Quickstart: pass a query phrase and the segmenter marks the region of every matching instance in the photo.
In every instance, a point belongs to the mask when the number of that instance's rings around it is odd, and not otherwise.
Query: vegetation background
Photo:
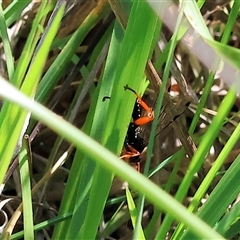
[[[239,239],[240,210],[239,199],[240,185],[239,130],[239,58],[240,54],[239,15],[240,1],[181,1],[173,3],[169,1],[71,1],[46,1],[2,1],[0,9],[1,59],[0,95],[1,99],[0,126],[0,174],[1,186],[0,219],[2,239],[222,239]],[[141,173],[120,158],[136,98],[131,92],[123,89],[127,85],[134,89],[154,111],[155,117],[154,121],[138,128],[147,148],[141,154]],[[142,116],[148,114],[142,110]]]

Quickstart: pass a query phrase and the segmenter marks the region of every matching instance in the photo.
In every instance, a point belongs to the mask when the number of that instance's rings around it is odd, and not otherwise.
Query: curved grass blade
[[[222,236],[217,233],[197,217],[190,213],[177,201],[145,177],[119,159],[113,154],[79,130],[41,105],[28,98],[11,85],[1,78],[0,79],[0,96],[19,104],[27,110],[32,112],[32,115],[58,133],[74,144],[91,158],[110,171],[117,174],[120,178],[125,180],[140,192],[146,196],[156,207],[170,213],[176,220],[181,221],[200,237],[205,238],[223,239]]]

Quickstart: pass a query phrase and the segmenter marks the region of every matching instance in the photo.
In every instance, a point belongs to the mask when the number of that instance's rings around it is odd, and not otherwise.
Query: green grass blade
[[[227,157],[239,139],[240,127],[239,123],[236,129],[235,129],[230,138],[218,156],[213,165],[202,182],[200,186],[196,192],[188,208],[190,212],[193,212],[200,203],[201,200],[204,195],[212,182],[214,179],[217,173],[222,166]],[[176,238],[178,238],[180,233],[183,229],[183,225],[182,225],[177,228],[177,229],[175,233],[176,234]]]
[[[229,139],[220,153],[214,163],[212,167],[206,176],[195,194],[193,198],[193,200],[189,206],[189,211],[194,211],[200,202],[201,198],[202,198],[212,182],[217,173],[222,166],[224,162],[229,155],[235,145],[239,139],[240,133],[240,124],[238,124],[234,131],[231,135]]]
[[[123,32],[117,24],[113,30],[118,34],[118,39],[113,34],[112,39],[110,46],[102,81],[98,87],[98,99],[96,102],[96,107],[92,108],[90,111],[94,109],[94,116],[92,120],[93,122],[90,132],[91,132],[91,136],[103,143],[107,133],[109,129],[107,125],[109,113],[108,114],[108,109],[110,102],[108,100],[102,104],[102,100],[104,96],[111,96],[114,84],[114,82],[110,80],[114,79],[115,71],[112,71],[112,66],[116,65],[118,53],[120,49],[120,44],[123,38]],[[94,170],[92,186],[89,195],[89,202],[85,220],[86,225],[83,226],[80,233],[79,238],[94,238],[102,215],[103,210],[109,190],[111,185],[112,179],[112,174],[105,170],[100,166],[98,164]],[[91,218],[94,213],[96,217],[93,219]],[[86,176],[87,180],[90,176]],[[89,127],[85,125],[86,129]],[[98,203],[95,203],[97,199]],[[88,159],[86,157],[85,161]],[[101,116],[101,119],[98,117]]]
[[[179,33],[181,36],[180,28],[181,30],[181,25],[183,14],[184,2],[183,5],[181,9],[180,8],[179,16],[178,16],[176,28],[172,37],[171,42],[169,47],[169,51],[166,63],[166,66],[164,70],[163,81],[163,85],[160,91],[160,94],[158,100],[156,109],[155,114],[160,114],[160,111],[163,99],[164,93],[169,76],[173,55],[177,42],[178,37]],[[168,215],[164,220],[162,226],[159,230],[156,237],[160,239],[164,237],[169,229],[169,225],[171,224],[171,219]],[[153,149],[154,139],[154,132],[156,132],[157,125],[157,121],[154,125],[154,121],[153,123],[153,127],[155,127],[152,129],[153,133],[151,131],[152,142],[151,140],[152,146]],[[149,152],[149,159],[151,158],[151,154]],[[171,182],[170,180],[169,185]]]
[[[214,71],[210,73],[206,83],[206,85],[204,89],[203,94],[198,105],[198,107],[191,124],[189,131],[190,135],[191,133],[192,135],[199,119],[200,115],[210,93],[211,89],[214,79],[215,73],[215,69]],[[226,43],[229,38],[231,32],[233,28],[233,25],[238,15],[239,6],[239,2],[234,2],[234,5],[232,9],[231,10],[229,18],[224,31],[223,35],[221,39],[221,43],[226,44]],[[219,63],[215,65],[219,65]],[[206,23],[201,23],[204,24]]]
[[[200,9],[201,9],[205,2],[205,0],[198,0],[197,3],[197,4],[199,8]]]
[[[0,78],[0,96],[17,103],[33,113],[31,114],[58,133],[74,144],[91,158],[109,170],[114,172],[121,178],[129,182],[133,187],[138,189],[143,194],[158,208],[168,212],[178,220],[184,223],[199,236],[203,238],[223,239],[222,236],[217,233],[198,218],[192,214],[191,214],[177,201],[170,196],[145,177],[133,169],[124,162],[120,160],[112,153],[104,148],[99,144],[64,120],[42,106],[33,101],[22,94],[15,88],[5,81],[4,79]]]
[[[0,180],[1,184],[7,169],[10,162],[19,137],[23,130],[24,123],[26,120],[27,112],[22,110],[17,106],[13,104],[4,103],[1,113],[1,127],[0,132],[1,136],[0,153],[1,164],[0,173]],[[38,66],[43,66],[49,51],[51,43],[57,31],[60,22],[63,15],[63,8],[61,8],[58,13],[58,15],[55,19],[53,24],[47,35],[48,35],[48,41],[44,42],[36,55],[35,60],[30,68],[25,80],[20,90],[29,96],[34,97],[36,87],[39,79],[42,72],[42,68]]]
[[[36,234],[50,233],[52,239],[95,239],[110,238],[122,233],[121,229],[127,227],[133,239],[143,238],[148,239],[211,239],[236,238],[240,226],[238,205],[234,208],[239,190],[238,182],[239,174],[239,157],[229,168],[239,140],[239,103],[236,99],[236,92],[240,94],[240,84],[231,85],[239,80],[239,50],[229,46],[238,46],[238,27],[235,23],[238,19],[240,2],[232,1],[226,4],[222,3],[222,8],[206,1],[151,1],[143,0],[114,2],[114,0],[68,4],[65,0],[35,3],[13,0],[12,4],[3,2],[3,7],[8,5],[7,11],[0,8],[0,22],[5,22],[0,27],[5,38],[1,48],[4,52],[2,66],[6,67],[10,79],[6,82],[0,77],[0,166],[0,182],[8,169],[2,188],[5,194],[11,184],[9,162],[21,149],[20,160],[23,201],[11,217],[4,233],[7,237],[11,238],[13,230],[18,228],[19,224],[18,220],[23,212],[24,230],[13,237],[34,239],[34,230],[47,228]],[[137,97],[125,88],[126,84],[142,96],[149,83],[146,79],[146,75],[151,78],[151,83],[143,98],[154,110],[155,119],[153,123],[149,142],[149,126],[140,126],[135,133],[144,138],[143,144],[147,144],[147,159],[145,163],[145,151],[141,153],[140,158],[145,164],[144,174],[138,173],[131,165],[131,159],[118,159],[124,153],[129,136],[127,132]],[[56,206],[59,216],[34,226],[32,218],[37,222],[41,219],[39,214],[33,217],[31,198],[38,191],[42,191],[38,202],[54,203],[49,198],[47,185],[54,172],[58,174],[50,181],[58,181],[67,175],[67,182],[64,186],[63,197],[59,194]],[[34,124],[39,121],[32,134],[34,157],[42,161],[31,178],[37,179],[44,169],[42,164],[46,164],[45,173],[30,193],[30,182],[26,159],[26,145],[22,146],[22,138],[29,121],[28,117],[32,116],[32,121],[28,129],[30,133]],[[195,102],[200,95],[200,104],[191,103],[183,114],[175,116],[173,111],[179,101],[186,100],[181,94],[192,95]],[[66,22],[75,28],[61,39],[56,37],[57,27],[62,32],[68,31]],[[157,123],[159,131],[169,117],[170,123],[154,143]],[[174,84],[170,91],[166,84],[175,80],[179,83],[180,89],[179,96],[171,98],[178,86]],[[61,118],[37,103],[46,104],[50,98],[50,108],[59,113]],[[123,191],[125,181],[136,192],[136,196],[127,189],[125,197]],[[47,145],[53,143],[50,138],[45,142],[45,133],[57,138],[54,147]],[[149,58],[160,76],[151,74]],[[8,40],[7,31],[15,30],[16,38]],[[68,19],[78,14],[81,20],[79,24]],[[189,137],[197,142],[199,148],[195,154],[195,143],[188,144]],[[159,16],[164,25],[159,38]],[[160,94],[152,91],[157,89],[157,84],[163,85]],[[131,209],[133,228],[132,227],[126,200]],[[177,136],[168,134],[172,127],[176,130]],[[39,149],[48,159],[39,159]],[[44,206],[43,215],[52,210]],[[82,132],[73,127],[73,123],[81,127]],[[148,2],[155,6],[153,11],[148,7]],[[26,28],[31,30],[26,40]],[[142,109],[141,115],[146,117],[147,113]],[[62,155],[66,145],[70,146],[66,152]],[[15,70],[13,57],[17,58]],[[189,120],[193,119],[189,130]],[[155,174],[151,180],[147,176]],[[189,208],[184,207],[189,200]],[[205,4],[200,14],[199,9]],[[65,12],[62,5],[67,5]],[[224,82],[231,86],[231,91]],[[33,100],[37,93],[37,101]],[[174,142],[174,150],[170,144]],[[155,170],[150,169],[157,164]],[[9,45],[13,46],[12,53]],[[64,163],[61,169],[57,168]],[[154,156],[152,149],[154,144]]]
[[[240,63],[240,53],[239,49],[235,48],[232,47],[225,44],[214,41],[206,25],[198,7],[195,1],[189,1],[185,6],[185,14],[188,20],[193,27],[195,31],[197,31],[199,34],[216,52],[221,57],[227,62],[231,64],[233,64],[239,68],[240,66],[239,61]],[[234,15],[238,13],[239,6],[239,2],[237,1],[236,1],[233,7],[235,8]],[[229,18],[228,24],[232,26],[233,22],[234,16],[231,16],[231,18]],[[226,38],[224,35],[224,40],[225,42],[228,38],[228,34],[231,33],[227,31],[226,34]]]
[[[231,239],[236,235],[239,233],[239,226],[240,208],[240,203],[238,202],[230,211],[226,213],[222,219],[220,220],[215,229],[221,234],[227,238],[227,239]]]
[[[66,45],[62,50],[44,76],[41,81],[39,85],[38,90],[36,94],[36,100],[40,102],[46,102],[50,91],[53,89],[57,82],[60,78],[61,74],[63,73],[67,66],[67,64],[71,59],[76,49],[79,45],[84,39],[91,29],[101,20],[104,15],[105,11],[108,9],[107,2],[103,2],[105,3],[99,4],[99,7],[93,9],[88,16],[81,25],[74,33]]]
[[[40,35],[42,32],[39,27],[39,26],[43,26],[45,19],[47,16],[48,11],[46,11],[47,5],[47,1],[42,1],[39,10],[33,22],[32,27],[28,36],[28,38],[21,55],[17,65],[16,71],[14,73],[11,79],[11,83],[12,83],[19,88],[22,83],[23,79],[26,73],[28,67],[32,58],[34,51],[35,48]]]
[[[34,238],[33,218],[32,199],[31,189],[30,178],[30,173],[29,164],[30,166],[29,159],[30,161],[28,154],[29,154],[28,149],[29,148],[28,144],[29,144],[27,139],[23,139],[23,145],[21,150],[19,154],[19,161],[20,175],[22,191],[23,211],[23,216],[24,236],[26,239],[33,240]]]
[[[239,183],[238,181],[240,177],[239,164],[240,166],[240,156],[238,156],[217,185],[212,192],[207,201],[201,208],[197,215],[211,226],[213,226],[216,224],[226,211],[227,207],[235,200],[239,193],[240,189]],[[198,239],[195,234],[188,230],[183,235],[182,239]]]
[[[235,91],[231,90],[230,89],[224,100],[220,106],[218,110],[218,113],[213,120],[207,131],[202,139],[196,152],[192,159],[187,172],[179,188],[175,197],[178,201],[182,201],[184,198],[194,177],[194,174],[198,172],[203,163],[205,159],[205,157],[209,150],[212,145],[213,142],[217,136],[224,122],[227,115],[231,109],[236,97]],[[168,229],[172,221],[172,217],[168,216],[170,217],[166,217],[164,221],[165,221],[168,228],[166,227],[165,231]]]
[[[120,152],[125,136],[130,117],[131,107],[133,106],[135,97],[131,92],[130,95],[132,100],[128,106],[123,108],[124,104],[123,103],[126,93],[123,88],[131,79],[132,83],[131,84],[137,83],[139,79],[143,79],[143,74],[149,53],[150,48],[152,43],[152,39],[146,38],[147,34],[142,34],[143,27],[137,28],[133,23],[138,20],[134,17],[129,23],[129,29],[127,29],[126,34],[121,47],[121,51],[119,56],[114,52],[113,56],[110,52],[111,61],[107,62],[111,64],[110,66],[106,65],[106,71],[111,70],[111,75],[106,74],[107,78],[102,81],[110,80],[115,78],[115,85],[112,81],[110,85],[115,87],[112,91],[109,87],[106,89],[101,87],[101,93],[98,93],[98,97],[97,104],[102,105],[102,107],[99,106],[91,108],[97,111],[93,120],[89,119],[85,122],[89,123],[93,122],[90,133],[95,139],[101,139],[101,142],[114,152]],[[95,207],[95,212],[100,213],[103,209],[108,194],[102,195],[101,202],[99,200],[100,196],[96,199],[96,192],[98,192],[97,182],[102,178],[103,178],[101,173],[105,171],[97,168],[95,174],[93,174],[94,168],[89,158],[84,159],[89,165],[84,167],[84,172],[81,174],[82,178],[85,174],[86,176],[85,180],[81,179],[79,187],[79,192],[81,195],[82,190],[85,186],[84,182],[92,181],[92,186],[91,191],[89,188],[89,207],[86,212],[86,208],[80,201],[75,205],[76,213],[76,218],[79,225],[78,216],[81,212],[81,216],[86,215],[83,227],[80,232],[79,239],[94,238],[99,222],[96,217],[95,225],[91,217]],[[103,192],[107,193],[109,191],[111,179],[111,175],[104,173],[103,185],[105,190]],[[154,25],[151,24],[152,18],[148,18],[151,20],[149,23],[142,23],[146,25],[145,31],[147,31],[151,34],[149,27],[150,27],[154,30]],[[102,99],[106,94],[111,97],[110,101],[102,104]],[[101,109],[106,108],[108,112],[105,116],[104,112],[101,112],[101,119],[99,119],[98,109]],[[138,42],[137,46],[129,46],[129,41],[134,42]],[[113,64],[117,65],[116,68],[116,75],[111,69]],[[74,229],[68,237],[72,237],[76,231],[74,223],[73,226]],[[104,121],[105,117],[107,120],[110,114],[111,116],[111,121]],[[146,12],[146,8],[141,7],[147,14],[152,14],[152,12]],[[139,36],[140,31],[143,37],[140,42]],[[116,134],[110,134],[116,130]],[[133,78],[128,78],[130,74]],[[93,179],[88,179],[93,175]],[[143,44],[147,47],[142,48]],[[135,62],[136,57],[139,61]],[[126,129],[120,131],[117,129]],[[135,12],[139,12],[138,8]],[[127,115],[127,107],[129,113]],[[104,134],[100,133],[104,130]],[[115,121],[112,119],[116,117]],[[108,138],[111,136],[112,140]],[[90,227],[92,230],[88,231]],[[119,116],[123,116],[120,119]],[[96,210],[96,204],[98,207]],[[100,214],[95,215],[100,216]],[[85,197],[87,198],[88,194]]]
[[[54,225],[59,222],[64,221],[67,219],[71,218],[72,214],[63,214],[65,215],[60,215],[56,217],[49,220],[44,221],[35,225],[34,227],[34,231],[38,231],[51,226]],[[24,237],[24,231],[21,231],[11,235],[10,239],[13,240],[22,239],[20,238]]]
[[[40,46],[39,49],[36,54],[33,62],[32,63],[26,76],[23,84],[21,88],[22,92],[28,93],[32,92],[32,94],[35,94],[35,90],[42,73],[45,61],[49,53],[49,50],[52,42],[57,32],[60,25],[61,20],[64,14],[64,5],[62,5],[54,18],[54,19],[45,36],[44,40]],[[34,79],[35,81],[31,80]]]
[[[4,14],[6,22],[7,27],[8,27],[21,16],[22,12],[27,6],[31,1],[32,0],[23,0],[25,1],[13,0],[4,11]]]
[[[225,27],[221,40],[221,43],[226,44],[227,44],[232,31],[234,27],[234,25],[237,19],[239,13],[240,3],[239,1],[234,1],[229,15],[228,20]]]
[[[92,181],[94,167],[91,159],[85,158],[81,151],[77,150],[73,163],[73,165],[70,173],[60,209],[60,213],[69,212],[73,212],[75,207],[83,216],[83,211],[85,212],[86,208],[87,207],[83,205],[84,201],[84,197],[88,200],[89,192],[85,196],[81,193],[90,180]],[[108,130],[105,126],[107,122],[108,110],[109,101],[102,102],[103,96],[110,95],[113,87],[111,80],[113,76],[114,72],[111,71],[113,64],[115,64],[117,55],[113,55],[107,57],[107,63],[104,74],[103,79],[98,86],[99,90],[97,89],[93,101],[92,107],[89,112],[84,128],[86,132],[92,133],[92,136],[99,141],[103,138],[103,133]],[[59,224],[56,228],[54,234],[54,238],[57,239],[61,236],[65,236],[69,229],[68,225],[72,221],[67,221],[69,222]],[[116,39],[113,39],[110,46],[109,52],[115,51],[115,54],[118,50]],[[104,180],[105,177],[109,176],[109,173],[103,175],[105,176],[100,181],[104,187],[105,184],[105,187],[112,183],[110,178]],[[79,231],[79,227],[81,226],[83,218],[79,219],[79,218],[76,212],[76,218],[75,222],[77,226],[77,230]],[[103,191],[101,191],[96,199],[101,198]],[[77,190],[78,188],[80,197],[79,196],[76,200]],[[93,127],[93,121],[95,121],[95,125]],[[79,173],[83,170],[84,170],[82,174]],[[79,159],[83,159],[80,163]],[[76,189],[76,191],[72,191],[72,189]],[[121,36],[118,40],[119,40],[123,37]],[[100,209],[100,204],[98,204],[99,208]],[[92,223],[89,227],[93,226]],[[74,226],[74,222],[72,226]]]
[[[138,212],[137,210],[131,194],[131,193],[127,187],[126,190],[126,194],[127,202],[131,219],[133,227],[136,230],[136,227],[138,216]],[[144,235],[144,233],[142,227],[140,225],[137,230],[138,231],[134,231],[134,239],[146,239]]]
[[[2,183],[4,177],[8,167],[11,160],[16,146],[20,135],[22,131],[27,114],[27,112],[25,111],[20,110],[16,105],[11,104],[11,111],[12,112],[8,111],[8,115],[6,115],[6,118],[1,127],[0,132],[1,137],[1,141],[0,150],[1,148],[0,157],[1,166],[0,171],[0,183]]]
[[[219,73],[219,77],[223,79],[228,86],[230,87],[236,83],[237,78],[232,76],[238,76],[239,61],[240,62],[239,55],[240,57],[239,49],[231,47],[213,40],[208,30],[204,24],[203,18],[200,13],[195,1],[188,1],[183,3],[185,3],[187,7],[185,14],[189,22],[185,27],[189,27],[188,34],[183,38],[183,42],[192,53],[196,55],[201,62],[211,70],[214,72],[216,71],[215,61],[222,61],[221,70]],[[176,17],[178,14],[178,10],[176,6],[169,1],[160,2],[152,1],[148,1],[155,11],[168,27],[173,31],[175,24],[171,23],[176,21]],[[171,16],[173,18],[166,18],[164,15],[167,11]],[[203,55],[203,48],[205,53],[208,53]],[[239,87],[236,92],[240,92]],[[190,38],[187,36],[191,36]]]
[[[6,58],[7,70],[9,79],[11,79],[12,75],[14,71],[14,61],[10,44],[9,38],[8,36],[6,23],[3,12],[2,6],[0,6],[0,30],[3,43],[4,51]]]
[[[188,210],[192,212],[197,206],[200,202],[201,199],[207,190],[212,181],[215,176],[215,175],[222,165],[225,159],[229,153],[237,140],[236,135],[239,129],[235,129],[235,130],[228,142],[216,160],[214,165],[205,178],[195,194],[191,203]],[[192,123],[189,130],[190,134],[193,134],[193,132],[199,120],[199,117],[206,102],[210,93],[211,89],[214,79],[215,74],[214,73],[210,73],[199,104],[198,105],[197,111],[195,115],[194,116]],[[233,28],[233,23],[234,23],[238,15],[238,11],[235,10],[240,8],[239,7],[239,3],[234,3],[235,7],[231,10],[229,18],[224,32],[221,41],[222,43],[226,43],[226,42],[230,35],[231,30],[229,30]],[[180,231],[183,231],[183,224],[176,229],[174,236],[175,234],[178,239],[178,234],[180,234]],[[220,64],[218,62],[218,64],[216,66]]]

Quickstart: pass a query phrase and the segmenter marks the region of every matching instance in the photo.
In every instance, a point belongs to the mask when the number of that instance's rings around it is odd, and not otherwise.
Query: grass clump
[[[239,3],[225,3],[220,6],[212,2],[181,2],[177,5],[161,2],[141,1],[117,2],[107,1],[68,2],[44,2],[17,1],[2,6],[0,13],[2,45],[1,50],[2,73],[0,80],[0,94],[2,101],[0,116],[0,162],[1,196],[4,221],[1,235],[3,239],[33,239],[39,237],[50,239],[140,239],[237,239],[239,235],[238,227],[239,160],[238,153],[239,119],[238,82],[239,57],[237,28]],[[147,148],[140,154],[141,172],[120,159],[136,98],[131,92],[123,90],[126,85],[135,90],[154,111],[155,117],[153,122],[139,127],[139,134]],[[146,116],[146,112],[142,109],[141,116]],[[164,14],[172,14],[171,20]]]

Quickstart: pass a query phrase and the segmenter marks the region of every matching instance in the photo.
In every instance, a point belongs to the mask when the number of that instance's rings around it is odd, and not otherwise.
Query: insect
[[[134,90],[127,85],[123,88],[130,91],[135,94],[136,100],[132,115],[133,120],[129,125],[123,148],[122,153],[120,158],[123,159],[140,172],[140,166],[141,156],[147,144],[149,138],[148,134],[143,134],[145,130],[142,126],[154,120],[154,113],[153,109],[148,106],[142,99],[140,95]],[[156,131],[155,136],[156,137],[166,129],[185,112],[191,102],[191,98],[184,96],[178,104],[175,104],[169,100],[163,104],[160,114],[158,118],[158,126]],[[188,135],[183,137],[180,130],[179,137],[188,155],[191,156],[193,155],[195,147],[194,143]],[[169,91],[175,91],[179,92],[178,86],[173,85]],[[143,109],[146,113],[146,115],[142,116],[141,113]],[[188,143],[185,139],[189,140],[191,144]]]
[[[104,102],[108,99],[110,99],[110,97],[109,96],[105,96],[102,98],[102,102]]]
[[[133,120],[129,125],[127,133],[124,144],[124,147],[120,158],[126,160],[131,166],[135,167],[140,173],[140,162],[141,160],[140,156],[146,146],[146,144],[144,144],[144,140],[140,135],[140,130],[141,132],[140,126],[144,125],[154,120],[154,113],[152,109],[143,101],[140,95],[138,95],[136,91],[131,88],[127,85],[123,88],[126,90],[129,90],[135,94],[136,98],[136,100],[132,115]],[[145,110],[147,114],[146,116],[141,116],[141,109]]]

